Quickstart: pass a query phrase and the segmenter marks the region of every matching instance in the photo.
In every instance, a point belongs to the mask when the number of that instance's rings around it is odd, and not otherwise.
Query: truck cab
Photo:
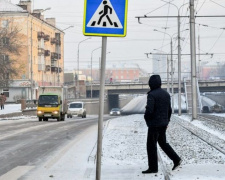
[[[39,119],[39,121],[48,121],[48,119],[57,119],[57,121],[64,121],[65,119],[65,115],[67,112],[67,105],[65,89],[62,87],[42,87],[42,89],[40,88],[38,101],[37,110],[37,116]]]

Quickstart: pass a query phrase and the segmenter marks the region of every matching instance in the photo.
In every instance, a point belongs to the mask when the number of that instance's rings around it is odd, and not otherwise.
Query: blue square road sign
[[[85,0],[84,13],[83,34],[87,36],[98,36],[117,37],[125,37],[126,35],[127,23],[127,12],[128,0]]]

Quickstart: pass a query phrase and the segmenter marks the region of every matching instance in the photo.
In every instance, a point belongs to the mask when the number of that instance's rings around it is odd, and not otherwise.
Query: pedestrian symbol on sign
[[[103,0],[103,2],[99,5],[98,9],[97,9],[87,25],[87,27],[91,27],[108,28],[123,28],[123,27],[112,5],[110,1],[111,0]]]

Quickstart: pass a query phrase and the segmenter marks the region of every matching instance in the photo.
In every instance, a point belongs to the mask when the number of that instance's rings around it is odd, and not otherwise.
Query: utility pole
[[[194,8],[194,0],[190,0],[190,36],[191,44],[190,42],[191,56],[191,74],[192,92],[192,120],[196,119],[197,117],[197,91],[196,74],[196,49],[195,32],[195,25]]]
[[[168,54],[167,56],[167,92],[169,93],[170,92],[169,81],[169,63],[170,65]]]
[[[178,108],[179,106],[178,110],[178,114],[180,117],[181,113],[181,51],[180,38],[181,40],[180,33],[180,14],[179,12],[180,8],[178,11]]]
[[[171,83],[172,89],[171,87],[172,91],[171,89],[172,97],[172,113],[174,113],[174,90],[173,86],[174,88],[173,81],[174,70],[173,65],[173,48],[172,37],[171,39],[171,43],[170,41],[171,49]]]
[[[199,56],[198,70],[198,79],[200,79],[201,70],[200,67],[201,63],[200,54],[200,33],[198,36],[198,43],[199,53],[198,58]]]

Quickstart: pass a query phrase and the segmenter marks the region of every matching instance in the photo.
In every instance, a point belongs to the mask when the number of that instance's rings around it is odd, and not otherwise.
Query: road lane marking
[[[36,166],[17,166],[17,167],[11,170],[5,174],[1,176],[0,175],[0,180],[14,180],[18,179],[24,175]]]
[[[56,124],[54,123],[55,124],[49,123],[51,124],[45,124],[32,127],[30,127],[19,130],[14,131],[14,133],[7,134],[5,135],[1,135],[0,140],[2,140],[16,135],[22,133],[38,129],[42,127],[46,127],[51,126]]]

